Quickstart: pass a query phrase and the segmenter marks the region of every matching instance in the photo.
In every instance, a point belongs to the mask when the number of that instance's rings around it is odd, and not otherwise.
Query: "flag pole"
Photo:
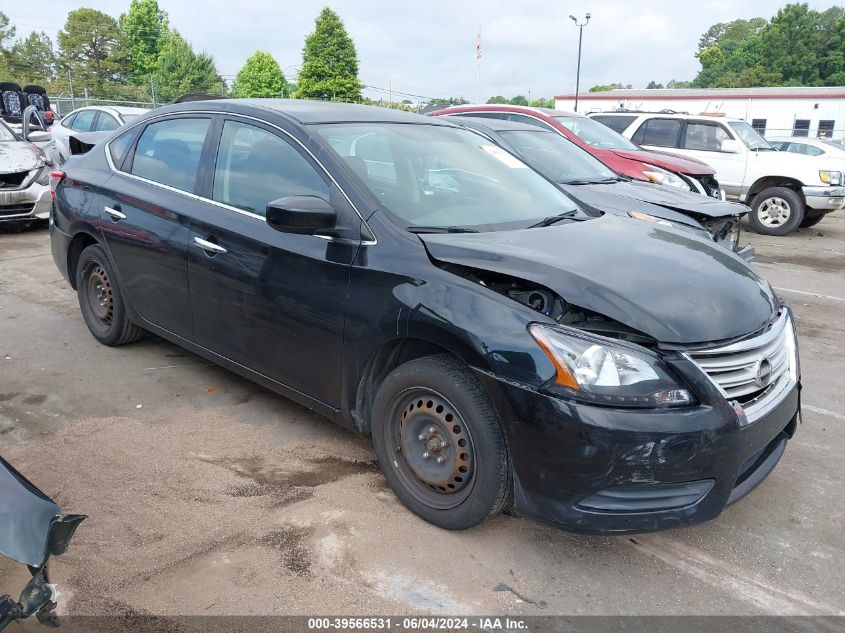
[[[480,98],[480,87],[481,65],[481,58],[482,54],[481,49],[481,26],[479,26],[477,38],[476,51],[476,64],[477,68],[476,87],[476,104],[481,103]]]

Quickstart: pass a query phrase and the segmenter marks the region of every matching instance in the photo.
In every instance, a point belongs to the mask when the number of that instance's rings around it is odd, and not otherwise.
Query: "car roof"
[[[508,104],[463,104],[444,107],[440,110],[436,111],[431,114],[435,114],[442,111],[457,112],[464,110],[487,111],[527,112],[526,111],[545,115],[550,117],[559,116],[584,116],[575,112],[542,107],[527,106]]]
[[[261,99],[219,99],[204,101],[194,101],[166,106],[158,109],[157,113],[177,112],[187,110],[198,110],[242,112],[250,111],[254,114],[256,109],[271,110],[287,116],[303,124],[351,122],[392,122],[418,124],[437,124],[446,126],[450,123],[430,117],[395,109],[357,104],[296,99],[280,99],[265,98]]]
[[[448,115],[448,118],[460,125],[467,123],[472,127],[477,129],[486,128],[494,132],[509,131],[525,131],[552,134],[556,134],[556,132],[533,125],[514,121],[481,117],[453,115]]]
[[[689,114],[674,112],[671,113],[634,111],[602,111],[598,112],[589,112],[587,116],[592,117],[596,115],[607,116],[629,116],[649,118],[664,118],[712,122],[715,121],[724,121],[729,122],[742,121],[742,119],[732,117],[716,116],[705,114]]]

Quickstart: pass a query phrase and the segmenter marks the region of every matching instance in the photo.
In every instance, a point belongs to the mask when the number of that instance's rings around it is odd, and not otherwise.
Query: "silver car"
[[[0,222],[23,222],[48,219],[51,205],[49,178],[52,162],[44,150],[31,142],[25,140],[9,128],[4,122],[0,120]]]
[[[118,106],[87,106],[73,111],[52,125],[51,130],[52,139],[62,164],[70,155],[69,142],[70,137],[79,133],[115,130],[149,111],[145,108]]]

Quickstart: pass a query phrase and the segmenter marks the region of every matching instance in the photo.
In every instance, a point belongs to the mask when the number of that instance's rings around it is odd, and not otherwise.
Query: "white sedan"
[[[780,151],[812,156],[824,156],[833,159],[845,159],[845,146],[840,142],[835,142],[828,139],[804,137],[766,137],[770,144]]]
[[[69,137],[78,133],[97,131],[109,131],[114,130],[148,112],[145,108],[117,106],[88,106],[73,111],[58,121],[54,123],[51,129],[52,141],[62,163],[70,156]]]

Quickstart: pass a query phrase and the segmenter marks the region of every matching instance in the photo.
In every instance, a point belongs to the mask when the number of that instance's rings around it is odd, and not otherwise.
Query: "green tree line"
[[[159,7],[157,0],[131,0],[128,10],[117,18],[92,8],[79,8],[69,12],[63,28],[58,32],[55,44],[45,32],[34,32],[16,39],[17,31],[7,16],[0,10],[0,80],[44,85],[49,94],[87,94],[92,98],[169,102],[185,92],[203,92],[241,97],[288,97],[360,101],[363,86],[358,79],[358,62],[356,49],[339,16],[329,8],[324,8],[316,19],[314,29],[305,40],[301,69],[296,86],[287,81],[278,62],[267,52],[257,51],[246,60],[229,89],[210,54],[197,51],[169,22],[169,15]]]

